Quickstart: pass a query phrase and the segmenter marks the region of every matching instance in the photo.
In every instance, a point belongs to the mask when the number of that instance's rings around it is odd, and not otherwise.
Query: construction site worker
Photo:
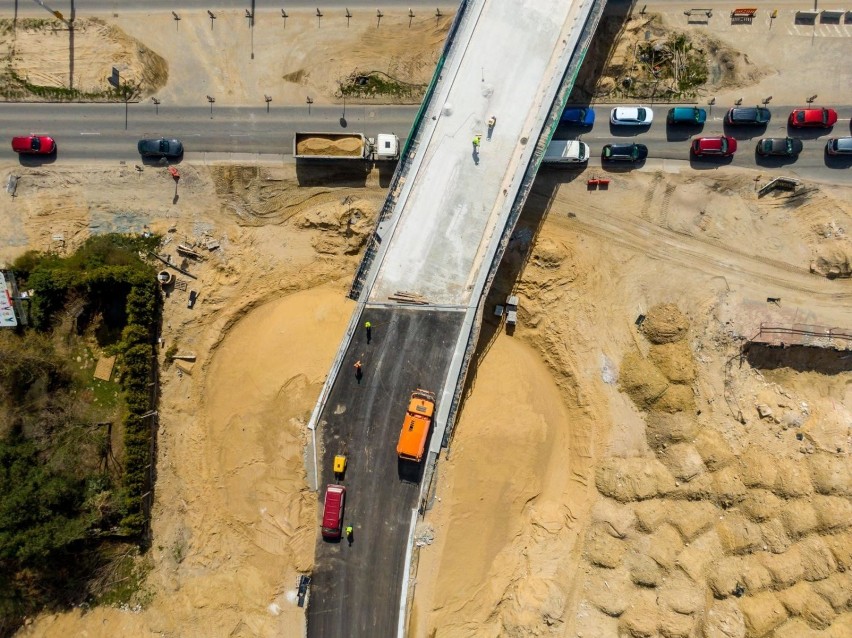
[[[481,140],[481,136],[476,134],[473,138],[473,145],[476,150],[480,145]]]
[[[349,544],[351,547],[353,540],[353,531],[354,533],[353,526],[350,525],[346,526],[345,531],[346,537]]]
[[[368,345],[371,341],[371,339],[372,325],[370,321],[366,321],[365,326]]]

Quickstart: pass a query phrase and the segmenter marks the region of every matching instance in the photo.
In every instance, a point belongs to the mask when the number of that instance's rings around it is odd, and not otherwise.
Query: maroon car
[[[834,109],[824,108],[805,108],[803,109],[796,109],[792,111],[789,117],[789,123],[791,127],[798,128],[812,127],[821,128],[830,128],[836,123],[838,118],[837,113]]]
[[[56,142],[51,136],[30,135],[28,136],[14,137],[12,140],[12,148],[16,153],[31,154],[42,154],[46,155],[51,154],[56,151]]]
[[[695,156],[722,156],[724,157],[731,156],[737,151],[737,142],[733,137],[727,136],[721,136],[717,137],[702,137],[693,141],[691,149]]]

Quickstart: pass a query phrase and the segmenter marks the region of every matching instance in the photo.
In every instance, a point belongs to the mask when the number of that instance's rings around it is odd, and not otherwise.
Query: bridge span
[[[308,635],[316,638],[405,635],[412,531],[443,443],[448,439],[459,405],[465,375],[477,341],[484,300],[603,9],[604,0],[466,0],[461,3],[433,79],[392,180],[388,197],[349,294],[358,304],[310,422],[314,448],[309,454],[309,479],[323,496],[326,484],[334,482],[330,458],[344,452],[348,458],[345,524],[354,526],[353,544],[319,541],[308,608]],[[409,394],[418,387],[437,393],[437,413],[428,456],[416,477],[398,467],[395,447]],[[354,362],[361,361],[363,376],[355,377]],[[368,340],[363,324],[372,323],[372,339]]]

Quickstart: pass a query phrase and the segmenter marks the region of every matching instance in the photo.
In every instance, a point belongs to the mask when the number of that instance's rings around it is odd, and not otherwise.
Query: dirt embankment
[[[753,62],[741,50],[719,38],[714,30],[671,25],[670,17],[657,14],[637,15],[624,20],[621,15],[605,16],[599,30],[600,38],[593,46],[593,57],[606,60],[601,65],[601,72],[593,76],[585,76],[574,91],[575,98],[606,100],[625,99],[693,99],[698,95],[711,95],[715,92],[751,85],[770,74],[769,70]]]
[[[846,225],[849,208],[819,189],[793,199],[780,195],[757,201],[750,176],[720,175],[710,184],[689,176],[635,175],[618,178],[623,216],[603,196],[587,196],[580,180],[567,183],[541,176],[503,263],[521,272],[513,290],[521,297],[519,325],[513,336],[488,336],[446,465],[441,465],[436,499],[422,526],[412,629],[415,636],[498,635],[659,636],[839,636],[851,622],[848,580],[850,519],[848,373],[819,369],[820,356],[764,370],[729,364],[739,351],[739,336],[769,317],[791,319],[802,302],[795,290],[784,289],[785,309],[766,304],[764,287],[724,277],[750,260],[777,265],[778,273],[807,273],[810,252],[845,244],[845,237],[821,237],[812,230],[814,216]],[[832,324],[842,320],[842,310],[819,293],[810,310]],[[718,272],[695,257],[725,246],[727,267]],[[659,251],[642,243],[647,233],[667,246]],[[498,399],[516,418],[493,414]],[[481,520],[497,521],[483,537]],[[545,210],[548,216],[539,229],[534,219]],[[505,289],[492,296],[495,304],[505,297]],[[759,255],[739,247],[762,246]]]
[[[852,524],[852,482],[845,445],[848,431],[823,448],[808,433],[809,405],[779,385],[767,388],[758,371],[742,370],[727,381],[730,391],[744,398],[759,390],[763,403],[757,404],[744,424],[733,422],[730,414],[715,410],[711,419],[694,409],[693,384],[683,385],[683,371],[696,369],[691,346],[675,352],[670,346],[688,340],[689,320],[672,304],[653,307],[641,327],[651,345],[649,357],[624,356],[620,384],[645,415],[649,454],[638,457],[609,457],[596,468],[596,488],[605,499],[598,504],[600,514],[588,530],[585,541],[586,578],[582,605],[588,617],[580,626],[590,629],[598,623],[626,636],[762,636],[839,635],[852,619],[849,541]],[[812,378],[811,391],[831,382]],[[677,401],[667,400],[669,393],[680,387]],[[752,431],[747,438],[738,433],[746,426]]]
[[[118,27],[96,18],[75,20],[72,26],[58,20],[26,19],[16,21],[0,20],[0,49],[5,64],[0,75],[0,95],[15,101],[70,100],[117,100],[115,89],[107,81],[115,67],[119,70],[119,84],[128,88],[128,98],[146,97],[164,87],[169,79],[169,64],[165,59]]]

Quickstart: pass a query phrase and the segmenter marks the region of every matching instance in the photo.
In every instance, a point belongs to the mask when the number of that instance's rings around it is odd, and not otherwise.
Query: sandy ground
[[[166,104],[206,104],[206,95],[214,96],[218,104],[229,106],[262,103],[266,94],[277,104],[303,104],[308,95],[319,105],[341,101],[339,86],[356,74],[380,73],[387,80],[415,86],[412,99],[404,93],[382,95],[380,103],[418,103],[433,73],[454,14],[446,12],[439,19],[430,11],[409,19],[406,10],[386,11],[377,27],[375,12],[356,11],[348,24],[343,14],[324,17],[319,27],[315,12],[290,11],[285,21],[278,12],[258,12],[254,29],[250,29],[243,10],[218,10],[212,30],[206,11],[184,11],[178,24],[169,12],[144,15],[118,12],[102,18],[77,19],[72,38],[66,25],[41,19],[23,20],[21,29],[0,31],[0,47],[8,69],[33,84],[54,87],[71,87],[87,92],[106,91],[113,66],[119,69],[122,82],[139,86],[142,100],[154,95]],[[348,98],[349,104],[377,100]],[[25,99],[44,99],[34,95]]]
[[[753,175],[742,171],[662,173],[649,170],[614,176],[609,191],[588,193],[584,181],[556,171],[539,179],[492,298],[514,289],[521,298],[520,325],[514,336],[487,337],[448,458],[442,459],[433,506],[422,523],[412,623],[414,636],[691,636],[848,636],[850,625],[850,389],[848,366],[808,352],[785,368],[758,353],[738,364],[739,341],[765,319],[848,326],[848,282],[808,274],[849,265],[850,190],[808,187],[800,196],[755,198]],[[16,198],[0,197],[0,261],[10,260],[27,248],[70,250],[91,233],[157,231],[168,237],[164,251],[177,260],[176,243],[194,243],[206,260],[186,265],[198,280],[179,275],[188,288],[170,291],[165,310],[164,345],[197,355],[197,363],[164,367],[152,564],[137,605],[43,616],[20,633],[29,636],[271,636],[301,634],[305,618],[292,601],[297,572],[311,569],[316,496],[306,492],[302,459],[306,422],[351,308],[343,297],[383,193],[374,174],[364,186],[299,187],[292,167],[182,166],[178,191],[163,168],[49,166],[33,169],[7,164],[0,171],[22,174]],[[184,16],[177,28],[170,16],[113,16],[112,22],[169,61],[169,82],[159,97],[184,104],[215,92],[218,101],[241,105],[272,91],[276,101],[331,100],[338,77],[368,66],[428,81],[444,33],[434,20],[384,22],[317,23],[310,15],[258,22],[251,61],[249,31],[241,12],[220,12],[214,28],[201,12]],[[791,60],[807,37],[777,30],[767,46],[748,53],[764,75],[748,88],[747,103],[773,92],[779,102],[806,80],[783,71],[784,89],[764,89],[779,55]],[[807,75],[808,91],[829,99],[840,74]],[[719,39],[743,44],[738,30],[713,23]],[[234,33],[234,50],[220,60],[217,36]],[[189,289],[201,292],[195,310],[185,308]],[[833,50],[812,37],[821,60]],[[293,41],[281,56],[281,34]],[[351,32],[365,42],[353,48]]]
[[[848,529],[852,524],[850,453],[850,372],[834,372],[818,350],[790,367],[728,366],[749,326],[780,315],[766,306],[765,282],[737,278],[725,283],[725,271],[751,271],[750,257],[736,246],[765,246],[767,237],[780,242],[754,261],[773,260],[779,272],[807,273],[809,260],[818,252],[849,249],[846,235],[824,237],[812,212],[832,210],[834,223],[846,229],[852,221],[846,192],[812,193],[819,205],[800,202],[778,216],[778,201],[756,200],[748,176],[730,173],[713,180],[648,172],[618,179],[617,192],[587,194],[584,181],[559,184],[559,174],[542,175],[531,199],[546,198],[547,215],[515,288],[521,299],[520,326],[512,337],[500,333],[481,363],[446,463],[441,462],[436,502],[420,525],[420,537],[430,539],[420,551],[412,623],[413,636],[694,636],[762,636],[774,628],[778,636],[849,635]],[[681,246],[731,246],[716,270],[694,261],[674,247],[664,254],[645,254],[641,237],[674,230]],[[675,342],[654,344],[635,326],[636,317],[665,302],[685,317]],[[846,304],[807,302],[808,294],[790,289],[789,304],[814,323],[847,325]],[[841,294],[849,283],[814,277],[815,295],[828,282]],[[621,236],[596,231],[604,217],[625,231]],[[520,249],[533,233],[521,227],[514,243]],[[786,304],[788,296],[781,277],[772,285]],[[770,406],[772,417],[759,418],[757,404]],[[618,196],[620,214],[606,202]],[[741,598],[731,595],[739,583],[745,588]],[[701,209],[714,210],[713,219],[705,221]],[[512,408],[495,416],[494,405]],[[654,206],[661,195],[671,206]],[[507,265],[521,256],[510,252]]]

